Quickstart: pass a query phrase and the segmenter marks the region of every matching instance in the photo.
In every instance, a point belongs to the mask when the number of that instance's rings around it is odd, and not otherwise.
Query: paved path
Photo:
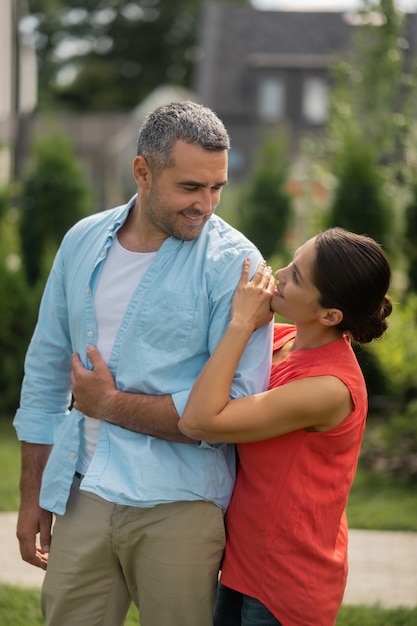
[[[351,529],[349,533],[349,576],[344,598],[344,604],[380,605],[385,608],[391,608],[400,606],[409,607],[417,607],[417,533],[378,531],[370,531]]]
[[[379,605],[385,608],[391,608],[399,606],[410,607],[417,607],[417,533],[374,531],[353,530],[349,534],[349,574],[344,603],[349,604]],[[0,583],[36,588],[40,587],[44,575],[42,571],[21,561],[15,534],[16,513],[0,513]]]
[[[15,534],[17,517],[17,513],[0,513],[0,583],[4,583],[32,588],[36,588],[41,586],[44,574],[43,571],[22,561],[19,550],[17,539]]]

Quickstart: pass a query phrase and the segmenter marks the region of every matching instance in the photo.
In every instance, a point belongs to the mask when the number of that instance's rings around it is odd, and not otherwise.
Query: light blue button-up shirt
[[[261,255],[247,239],[214,214],[194,241],[184,241],[171,237],[165,240],[136,289],[119,328],[109,362],[118,390],[156,395],[171,394],[178,413],[182,413],[190,390],[199,372],[225,331],[230,315],[231,300],[240,276],[244,259],[250,256],[253,269],[260,263]],[[94,308],[94,293],[102,266],[117,231],[136,201],[134,197],[127,205],[93,215],[76,224],[65,236],[54,261],[41,303],[38,322],[26,356],[20,406],[13,420],[19,439],[31,443],[54,444],[43,477],[40,502],[41,507],[63,515],[76,466],[84,417],[75,409],[69,410],[71,399],[70,371],[72,352],[78,352],[85,367],[91,367],[86,356],[86,346],[97,342],[97,333]],[[184,500],[210,500],[225,509],[229,501],[235,478],[234,446],[212,446],[204,442],[192,444],[175,443],[130,431],[102,420],[95,452],[81,487],[117,504],[148,507],[163,503]],[[259,392],[268,386],[272,341],[271,325],[254,332],[236,371],[232,393],[233,397]]]

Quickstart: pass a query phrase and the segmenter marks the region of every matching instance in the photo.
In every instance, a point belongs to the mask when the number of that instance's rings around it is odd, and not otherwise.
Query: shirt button
[[[103,258],[105,256],[105,252],[103,251],[100,252],[100,257]]]
[[[71,452],[70,456],[72,459],[76,458],[76,454],[75,452]]]
[[[88,337],[90,337],[90,338],[94,336],[94,332],[90,330],[90,331],[87,332]]]
[[[87,286],[86,293],[88,295],[92,294],[91,293],[91,289],[88,287]]]

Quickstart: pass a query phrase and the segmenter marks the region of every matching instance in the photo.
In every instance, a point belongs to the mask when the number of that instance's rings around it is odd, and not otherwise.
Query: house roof
[[[215,109],[219,115],[227,116],[229,112],[244,115],[248,112],[247,103],[251,96],[248,74],[251,70],[290,69],[327,69],[335,56],[349,49],[355,24],[352,14],[332,12],[311,12],[269,11],[259,10],[247,5],[235,5],[226,3],[206,2],[201,16],[200,41],[202,57],[196,68],[195,90],[201,102]],[[408,22],[410,44],[417,39],[417,19]]]
[[[204,4],[201,22],[201,43],[203,55],[197,67],[196,90],[201,100],[210,107],[220,102],[224,114],[231,106],[236,113],[236,103],[240,101],[244,110],[245,86],[242,82],[242,78],[250,67],[298,67],[305,63],[315,66],[328,67],[332,53],[348,48],[351,38],[352,26],[341,13],[329,12],[324,13],[310,12],[262,11],[246,5],[235,5],[224,3],[208,2]],[[221,93],[222,98],[216,97]]]

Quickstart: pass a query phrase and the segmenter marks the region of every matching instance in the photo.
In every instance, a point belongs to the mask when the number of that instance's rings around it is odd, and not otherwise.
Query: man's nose
[[[203,190],[203,192],[197,200],[193,203],[193,207],[199,210],[204,214],[209,215],[213,213],[217,206],[219,202],[220,197],[218,192],[215,193],[210,190]]]

